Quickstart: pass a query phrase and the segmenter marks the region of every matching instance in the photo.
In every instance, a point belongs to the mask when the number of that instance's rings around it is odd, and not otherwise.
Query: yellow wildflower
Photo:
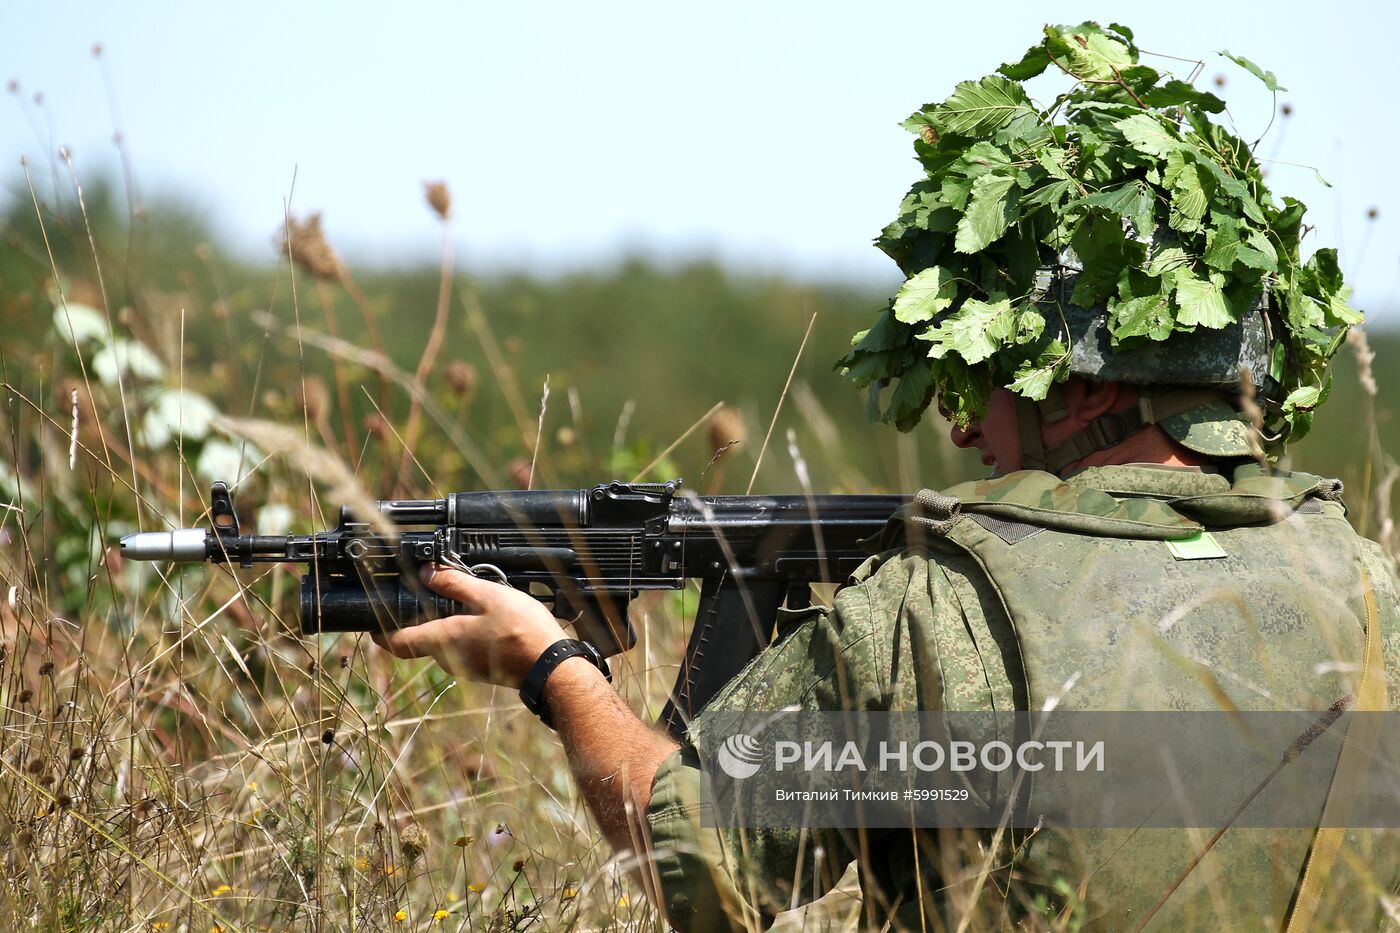
[[[233,890],[232,886],[227,884],[222,884],[213,889],[212,896],[217,897],[232,892]]]
[[[474,837],[470,835],[459,835],[453,843],[458,847],[464,847],[471,844],[474,840]]]
[[[407,917],[406,911],[399,909],[393,916],[393,920],[396,922],[402,922],[406,921]]]
[[[570,900],[576,898],[578,894],[578,890],[572,886],[568,886],[563,889],[563,893],[562,895],[564,900]]]
[[[626,909],[629,905],[629,899],[627,895],[622,895],[617,900],[616,905],[618,909]]]
[[[247,784],[247,789],[251,791],[255,791],[258,789],[258,785],[256,781],[249,781]]]
[[[470,883],[467,887],[468,891],[472,893],[479,893],[486,887],[485,883]]]
[[[355,864],[356,868],[361,871],[370,871],[371,864],[368,858],[361,856],[356,859]]]
[[[433,921],[440,922],[446,919],[450,914],[448,910],[442,909],[437,909],[433,915]]]

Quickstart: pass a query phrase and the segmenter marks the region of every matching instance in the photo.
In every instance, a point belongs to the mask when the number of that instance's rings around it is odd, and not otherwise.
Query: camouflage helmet
[[[1274,201],[1250,146],[1209,118],[1225,110],[1222,99],[1140,62],[1130,29],[1086,23],[1073,27],[1047,26],[1041,42],[991,76],[959,84],[950,98],[923,107],[906,121],[926,176],[916,181],[876,244],[898,263],[907,280],[872,327],[857,334],[837,369],[870,391],[870,412],[908,431],[936,397],[941,411],[963,426],[982,417],[992,390],[1006,388],[1015,395],[1027,465],[1055,470],[1153,423],[1192,450],[1218,457],[1277,456],[1286,441],[1301,438],[1331,385],[1327,364],[1361,314],[1351,307],[1334,250],[1320,249],[1305,262],[1300,254],[1305,206],[1289,197]],[[1041,449],[1039,424],[1067,414],[1058,386],[1073,376],[1138,386],[1138,409],[1109,416],[1053,452]],[[1069,76],[1076,85],[1042,109],[1019,83],[1048,70]],[[1272,87],[1276,80],[1252,62],[1229,56]]]
[[[1096,450],[1105,448],[1152,423],[1187,449],[1216,458],[1256,456],[1286,439],[1265,426],[1280,414],[1283,395],[1281,383],[1270,375],[1271,362],[1282,347],[1273,336],[1282,330],[1267,293],[1236,321],[1222,328],[1179,332],[1162,341],[1147,341],[1131,347],[1114,347],[1105,304],[1086,309],[1052,297],[1059,289],[1048,287],[1040,303],[1059,317],[1069,351],[1064,372],[1093,381],[1126,383],[1136,387],[1138,398],[1135,410],[1108,414],[1058,447],[1047,451],[1039,441],[1039,423],[1056,421],[1068,413],[1056,384],[1039,404],[1018,396],[1017,415],[1022,435],[1023,467],[1056,471]],[[1255,402],[1257,425],[1241,410],[1242,393]],[[1064,293],[1072,293],[1077,270],[1064,276]]]

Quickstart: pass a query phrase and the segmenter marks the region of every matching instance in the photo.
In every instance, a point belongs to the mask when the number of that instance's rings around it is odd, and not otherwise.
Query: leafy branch
[[[1327,397],[1327,363],[1349,326],[1360,322],[1331,249],[1300,259],[1305,205],[1292,198],[1273,201],[1250,146],[1210,118],[1226,111],[1223,99],[1140,62],[1131,29],[1085,22],[1075,27],[1047,26],[1040,42],[990,76],[960,83],[947,99],[926,105],[906,119],[923,172],[875,243],[897,262],[908,279],[873,326],[857,335],[837,368],[859,386],[871,388],[871,411],[904,430],[913,427],[934,398],[961,425],[980,417],[997,386],[1037,399],[1070,373],[1066,303],[1102,314],[1115,347],[1125,348],[1198,330],[1231,327],[1265,299],[1283,326],[1267,375],[1277,390],[1262,399],[1295,440],[1307,431],[1313,410]],[[1073,82],[1047,109],[1035,104],[1021,83],[1053,68]],[[1277,78],[1246,59],[1221,52],[1276,91]]]

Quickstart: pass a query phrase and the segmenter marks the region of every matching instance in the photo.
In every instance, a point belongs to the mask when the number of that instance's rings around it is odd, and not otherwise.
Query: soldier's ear
[[[1120,382],[1101,382],[1072,376],[1063,386],[1065,401],[1072,418],[1084,426],[1104,415],[1118,410],[1135,402],[1136,397],[1132,387]]]

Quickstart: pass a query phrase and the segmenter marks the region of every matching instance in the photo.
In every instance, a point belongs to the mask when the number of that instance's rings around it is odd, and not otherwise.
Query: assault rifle
[[[575,490],[463,492],[437,499],[381,501],[375,504],[382,520],[371,524],[342,507],[336,529],[308,535],[245,534],[226,483],[212,484],[208,527],[133,534],[120,539],[124,555],[131,559],[222,563],[295,562],[309,565],[300,585],[300,628],[305,633],[390,630],[457,613],[461,606],[422,587],[417,572],[422,563],[435,562],[521,589],[550,604],[555,615],[573,623],[575,636],[593,643],[605,658],[629,649],[637,639],[626,614],[630,602],[644,591],[681,589],[691,578],[700,580],[699,606],[677,682],[662,718],[669,732],[680,737],[691,717],[772,640],[778,608],[801,609],[810,605],[810,583],[843,581],[868,555],[859,540],[875,535],[906,499],[892,495],[754,496],[680,496],[680,480],[664,483],[611,483]]]

